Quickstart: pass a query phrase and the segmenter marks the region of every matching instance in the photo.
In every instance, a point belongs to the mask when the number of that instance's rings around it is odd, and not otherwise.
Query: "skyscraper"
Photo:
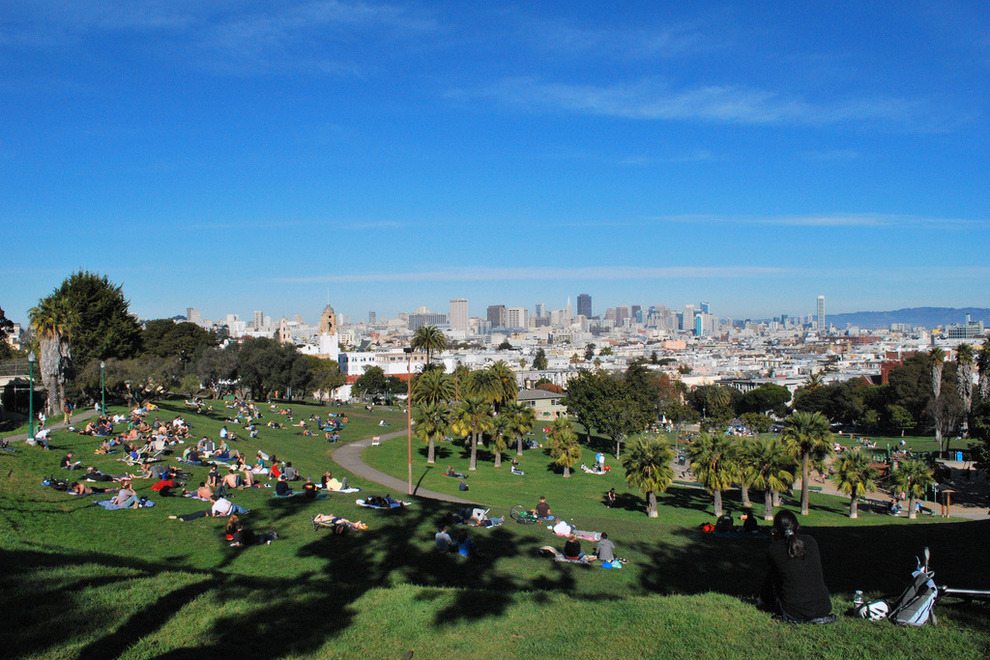
[[[493,328],[502,328],[506,327],[506,305],[490,305],[487,309],[487,319]]]
[[[682,317],[681,328],[682,331],[693,331],[695,327],[695,323],[694,319],[695,315],[695,306],[692,304],[685,305]]]
[[[260,331],[265,325],[265,318],[263,312],[260,310],[254,310],[253,315],[253,326],[256,331]]]
[[[467,333],[469,328],[468,321],[468,300],[463,298],[450,299],[449,306],[449,320],[452,330]]]
[[[826,324],[825,296],[820,294],[817,298],[817,319],[816,317],[817,330],[820,335],[825,333],[827,327]]]
[[[592,318],[592,300],[590,295],[586,293],[582,293],[577,296],[577,311],[578,315],[582,315],[588,318]]]
[[[188,307],[186,315],[187,321],[194,323],[200,323],[201,317],[200,310],[196,308]]]
[[[506,310],[506,327],[515,328],[524,328],[528,327],[527,310],[525,307],[508,307]]]

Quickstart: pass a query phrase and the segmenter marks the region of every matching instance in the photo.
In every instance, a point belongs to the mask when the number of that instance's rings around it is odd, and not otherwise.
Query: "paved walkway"
[[[373,438],[367,438],[345,444],[334,450],[331,457],[337,464],[359,477],[374,482],[383,486],[394,493],[406,493],[408,485],[406,481],[399,479],[368,466],[361,458],[361,452],[372,445]],[[475,502],[458,497],[420,488],[414,483],[414,496],[426,499],[459,504],[475,504]],[[406,430],[383,434],[379,436],[381,443],[407,437]]]
[[[87,408],[79,412],[73,413],[69,425],[75,425],[79,422],[84,421],[93,417],[98,413],[92,408]],[[26,441],[28,433],[7,436],[7,441]],[[49,424],[45,427],[52,431],[64,429],[68,426],[60,421],[59,423]],[[35,427],[36,433],[39,429],[36,422]],[[63,413],[59,413],[60,419]]]

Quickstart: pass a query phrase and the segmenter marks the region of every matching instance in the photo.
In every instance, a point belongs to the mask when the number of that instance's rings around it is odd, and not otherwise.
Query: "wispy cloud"
[[[923,119],[925,109],[921,103],[901,98],[883,97],[816,102],[770,91],[734,85],[707,85],[677,88],[661,80],[653,79],[610,85],[586,85],[545,81],[530,77],[508,78],[478,90],[456,91],[452,94],[478,95],[510,105],[536,111],[564,111],[631,119],[654,120],[699,120],[737,124],[773,124],[824,125],[851,122],[891,122],[902,125],[914,125]]]
[[[207,231],[222,231],[252,229],[285,229],[308,228],[320,228],[331,231],[352,231],[391,230],[404,228],[406,223],[389,220],[375,221],[371,220],[347,221],[315,221],[293,220],[266,220],[262,221],[233,221],[213,222],[207,221],[190,223],[183,227],[188,230]],[[169,226],[168,231],[174,231],[177,227]]]
[[[831,214],[787,215],[770,216],[748,215],[686,214],[657,216],[656,220],[668,222],[770,225],[798,227],[905,227],[909,226],[943,228],[977,228],[990,226],[990,219],[983,218],[971,219],[931,216],[933,217],[907,215],[872,213],[837,213]]]
[[[802,158],[812,161],[837,162],[857,160],[861,158],[861,153],[853,149],[826,149],[818,150],[806,151],[800,154]]]
[[[646,166],[660,164],[682,164],[697,163],[715,160],[718,160],[708,149],[698,149],[693,151],[675,155],[658,157],[659,156],[630,156],[619,160],[619,165],[638,166]]]
[[[578,56],[607,53],[613,56],[635,59],[658,58],[669,58],[716,49],[715,41],[692,24],[676,24],[646,29],[611,29],[583,27],[561,22],[537,20],[526,20],[520,29],[524,37],[532,41],[535,47],[560,54]]]
[[[287,277],[277,280],[283,283],[305,284],[324,283],[390,282],[448,282],[593,279],[598,280],[627,280],[677,278],[714,278],[757,277],[796,272],[792,269],[768,266],[736,266],[714,267],[682,266],[660,267],[597,266],[593,267],[559,268],[525,267],[511,268],[468,268],[452,270],[399,272],[377,272]]]

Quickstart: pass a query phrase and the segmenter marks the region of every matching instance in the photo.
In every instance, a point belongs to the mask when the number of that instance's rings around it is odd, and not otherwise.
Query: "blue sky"
[[[3,227],[0,304],[15,321],[76,268],[97,271],[122,284],[135,312],[146,319],[174,315],[193,305],[209,318],[261,309],[275,317],[299,313],[314,322],[328,295],[337,310],[357,319],[427,306],[444,312],[451,297],[467,297],[476,316],[489,304],[559,307],[582,291],[592,294],[596,313],[611,305],[711,303],[714,313],[738,318],[813,313],[816,295],[826,294],[830,313],[915,306],[988,306],[990,231],[990,7],[985,3],[656,3],[98,2],[7,2],[0,4],[0,223]]]

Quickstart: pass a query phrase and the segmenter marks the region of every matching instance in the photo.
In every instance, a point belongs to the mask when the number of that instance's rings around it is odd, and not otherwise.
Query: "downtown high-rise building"
[[[817,298],[817,307],[816,324],[817,330],[820,335],[825,333],[826,329],[826,319],[825,296],[820,294]]]
[[[449,322],[452,330],[467,333],[469,329],[468,304],[468,300],[464,298],[457,298],[449,300]]]
[[[592,318],[592,299],[590,295],[586,293],[582,293],[577,296],[577,315]]]
[[[487,309],[487,315],[486,317],[492,328],[502,328],[506,327],[506,305],[490,305]]]
[[[259,310],[254,310],[253,315],[253,326],[254,330],[258,331],[262,330],[265,326],[265,317],[263,311]]]
[[[201,322],[201,314],[199,309],[190,307],[186,311],[186,318],[189,322],[197,324]]]
[[[513,328],[528,328],[527,308],[523,307],[508,307],[506,310],[506,327]]]

